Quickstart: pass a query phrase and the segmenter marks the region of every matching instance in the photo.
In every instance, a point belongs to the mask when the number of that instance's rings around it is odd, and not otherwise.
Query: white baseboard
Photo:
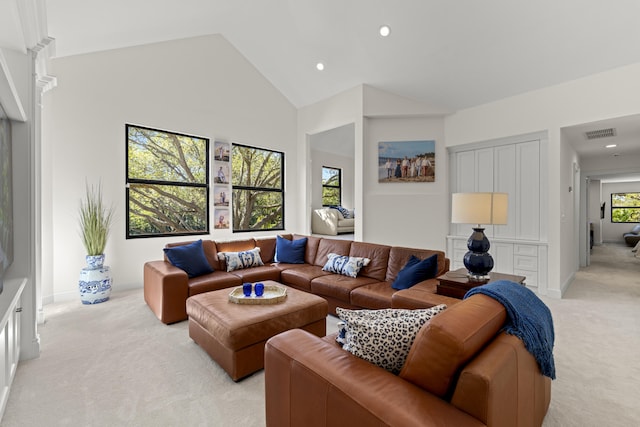
[[[64,292],[56,293],[50,296],[43,297],[43,305],[46,305],[54,303],[70,301],[80,298],[77,290],[72,291],[68,291]],[[112,292],[132,290],[135,289],[141,289],[143,286],[139,283],[128,283],[126,284],[119,284],[112,288]]]
[[[574,271],[569,277],[561,286],[559,290],[553,289],[554,290],[549,289],[548,295],[555,298],[562,298],[563,296],[566,292],[575,278],[575,273]]]

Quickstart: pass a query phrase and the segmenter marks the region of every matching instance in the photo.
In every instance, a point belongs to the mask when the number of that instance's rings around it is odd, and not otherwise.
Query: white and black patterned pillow
[[[328,260],[325,264],[322,269],[324,271],[340,274],[355,278],[361,269],[370,263],[370,259],[366,258],[358,257],[341,256],[334,253],[328,253]]]
[[[344,349],[359,357],[385,369],[395,374],[399,373],[403,366],[412,344],[420,328],[435,315],[445,310],[447,306],[443,304],[427,309],[418,309],[414,310],[402,309],[360,310],[350,310],[337,307],[336,311],[340,319],[345,323],[343,337],[339,334],[336,340],[342,344]]]
[[[218,252],[218,258],[226,262],[227,273],[235,270],[264,265],[260,255],[260,248],[257,247],[250,250],[235,252]]]

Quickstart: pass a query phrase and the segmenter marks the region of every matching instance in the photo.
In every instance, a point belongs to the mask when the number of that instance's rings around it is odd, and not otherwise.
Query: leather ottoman
[[[287,296],[284,301],[274,304],[257,305],[245,304],[237,304],[229,301],[229,294],[233,289],[225,289],[195,295],[187,299],[186,308],[189,320],[189,336],[236,381],[259,370],[264,368],[264,346],[268,339],[282,332],[292,329],[299,328],[321,337],[326,336],[326,319],[328,312],[328,304],[323,298],[270,281],[262,281],[266,285],[276,284],[287,288]]]

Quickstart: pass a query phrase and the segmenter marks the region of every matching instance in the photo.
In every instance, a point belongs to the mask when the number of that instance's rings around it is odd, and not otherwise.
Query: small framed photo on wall
[[[216,161],[229,162],[230,158],[230,145],[228,142],[220,141],[214,141],[214,160]]]
[[[215,218],[214,227],[216,229],[229,229],[230,224],[229,215],[229,209],[215,209],[214,214]]]
[[[214,185],[214,206],[219,207],[217,206],[224,207],[228,207],[229,205],[230,194],[228,186],[224,186]]]

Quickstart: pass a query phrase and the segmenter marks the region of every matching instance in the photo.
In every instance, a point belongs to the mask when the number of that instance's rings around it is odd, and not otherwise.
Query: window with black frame
[[[127,238],[205,234],[209,234],[209,139],[205,138],[127,124],[126,128],[127,154],[126,176]]]
[[[322,206],[341,206],[341,169],[324,166],[322,168]]]
[[[240,232],[262,230],[284,230],[284,153],[276,151],[243,145],[233,143],[232,148],[232,169],[231,174],[232,192],[233,232]]]
[[[627,193],[611,193],[611,223],[640,223],[640,193],[636,192],[631,192]]]

